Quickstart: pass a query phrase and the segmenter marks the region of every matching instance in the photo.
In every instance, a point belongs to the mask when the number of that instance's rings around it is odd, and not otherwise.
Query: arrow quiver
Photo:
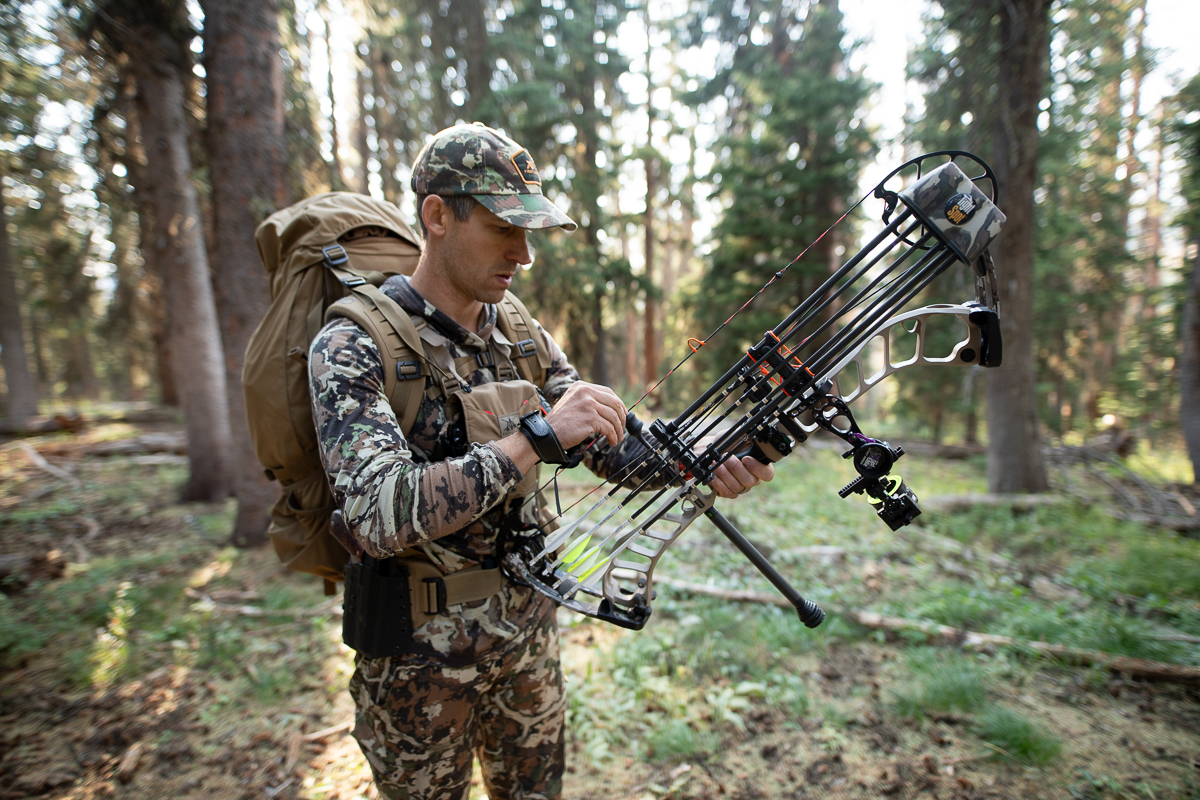
[[[819,430],[843,440],[857,476],[838,493],[842,498],[863,495],[892,531],[908,524],[921,513],[916,495],[892,469],[905,450],[862,432],[849,406],[889,375],[916,365],[999,367],[1002,356],[996,281],[988,247],[1006,220],[996,205],[995,175],[981,159],[960,151],[942,151],[915,158],[896,169],[854,207],[870,198],[882,202],[882,229],[675,418],[643,424],[630,412],[626,429],[645,446],[645,455],[578,514],[549,535],[508,542],[501,562],[510,575],[572,610],[634,630],[645,626],[654,598],[653,571],[664,552],[697,517],[706,516],[793,605],[806,626],[817,627],[825,613],[795,590],[714,505],[715,493],[704,487],[728,457],[752,455],[764,463],[779,461]],[[976,288],[972,301],[926,305],[935,279],[953,269]],[[929,331],[950,324],[961,330],[956,344],[939,352]],[[690,339],[691,359],[721,328],[704,340]],[[758,293],[766,291],[792,264],[781,269]]]

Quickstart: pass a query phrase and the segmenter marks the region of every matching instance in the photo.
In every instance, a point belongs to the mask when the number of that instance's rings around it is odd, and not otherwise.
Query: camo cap
[[[444,196],[472,196],[483,206],[511,224],[528,229],[541,229],[560,226],[569,231],[575,230],[578,225],[542,194],[540,175],[528,151],[504,135],[479,123],[451,127],[438,133],[419,153],[413,168],[411,187],[417,195],[434,194]]]

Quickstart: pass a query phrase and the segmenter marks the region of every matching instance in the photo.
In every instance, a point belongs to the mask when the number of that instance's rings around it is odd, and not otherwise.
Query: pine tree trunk
[[[178,409],[180,403],[179,394],[175,384],[169,329],[170,321],[164,310],[164,275],[154,260],[152,248],[146,244],[153,241],[153,205],[145,176],[147,159],[136,111],[136,92],[127,100],[122,99],[121,112],[127,121],[126,134],[126,163],[128,171],[128,181],[132,187],[133,203],[138,215],[138,237],[141,244],[140,252],[146,273],[149,277],[147,306],[150,310],[150,317],[156,374],[160,392],[159,403]]]
[[[1198,252],[1194,258],[1186,292],[1181,335],[1180,384],[1180,422],[1193,469],[1193,483],[1200,483],[1200,234],[1195,239]]]
[[[373,101],[372,113],[376,135],[377,152],[380,163],[380,173],[382,190],[385,200],[396,204],[400,201],[403,192],[396,175],[398,156],[396,152],[397,130],[388,107],[388,66],[385,58],[377,47],[371,46],[368,62],[371,73]]]
[[[7,415],[18,423],[37,414],[38,396],[38,386],[35,376],[30,372],[27,358],[25,337],[20,310],[15,275],[15,266],[9,241],[7,219],[3,194],[0,189],[0,345],[7,392]]]
[[[265,543],[270,510],[278,495],[278,488],[266,479],[250,439],[241,379],[244,354],[252,333],[267,311],[271,299],[267,278],[258,258],[254,236],[259,221],[287,203],[281,66],[279,58],[278,3],[271,0],[204,0],[208,123],[207,139],[215,230],[220,232],[213,245],[216,300],[225,347],[225,371],[232,442],[230,475],[239,510],[230,541],[237,546],[253,546]]]
[[[358,65],[356,69],[355,76],[357,105],[354,134],[354,143],[359,162],[359,169],[357,175],[357,191],[363,194],[370,194],[370,153],[368,141],[368,131],[366,101],[366,78],[364,74],[365,65]]]
[[[193,182],[187,123],[184,114],[184,87],[179,67],[170,59],[176,44],[167,33],[143,28],[143,39],[129,47],[130,69],[137,86],[136,103],[146,160],[143,178],[149,194],[152,239],[141,244],[163,276],[175,384],[180,395],[187,428],[190,475],[183,492],[183,500],[216,500],[228,496],[229,483],[226,472],[230,439],[221,336],[217,321],[197,194]]]
[[[1039,438],[1034,365],[1033,329],[1034,225],[1033,198],[1036,176],[1038,131],[1036,121],[1043,88],[1043,66],[1048,57],[1048,0],[1014,0],[999,5],[1001,18],[1001,47],[998,59],[998,112],[993,137],[994,164],[1000,188],[999,202],[1008,220],[996,243],[995,258],[1000,287],[1001,329],[1004,345],[1004,364],[988,373],[988,486],[992,493],[1043,492],[1047,485]]]

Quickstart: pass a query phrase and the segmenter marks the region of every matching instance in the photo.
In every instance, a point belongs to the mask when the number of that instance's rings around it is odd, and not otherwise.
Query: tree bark
[[[126,165],[138,219],[138,232],[139,248],[145,271],[149,277],[147,302],[154,350],[155,373],[159,387],[159,403],[175,408],[180,406],[179,393],[175,384],[171,353],[170,320],[164,309],[164,277],[160,266],[153,261],[153,253],[148,244],[153,241],[153,204],[146,180],[147,160],[136,110],[136,89],[120,99],[120,111],[127,121],[125,135]]]
[[[239,511],[230,541],[239,546],[254,546],[265,542],[270,510],[279,492],[265,477],[251,443],[240,375],[249,338],[271,303],[267,276],[259,261],[254,236],[259,221],[287,203],[281,63],[279,58],[278,3],[273,0],[203,0],[208,120],[207,148],[209,156],[215,230],[220,232],[213,246],[216,299],[225,347],[225,371],[232,442],[230,473]]]
[[[330,104],[330,114],[329,118],[330,134],[331,160],[329,164],[330,187],[331,191],[341,191],[345,189],[343,170],[340,158],[340,145],[338,123],[336,114],[337,104],[334,82],[333,54],[331,40],[331,15],[326,3],[318,3],[318,10],[323,20],[323,43],[325,48],[327,61],[326,80],[326,89]]]
[[[1198,252],[1194,258],[1186,292],[1181,335],[1180,384],[1180,422],[1193,469],[1193,483],[1200,483],[1200,234],[1194,239]]]
[[[1033,194],[1037,172],[1038,106],[1043,90],[1043,66],[1048,58],[1048,0],[1015,0],[998,6],[1001,17],[1001,46],[997,61],[998,107],[993,137],[994,164],[1000,188],[999,202],[1008,220],[996,244],[995,256],[1000,292],[1004,363],[988,373],[988,488],[993,493],[1042,492],[1047,486],[1039,439],[1033,345],[1034,211]]]
[[[359,169],[357,175],[357,191],[363,194],[370,194],[370,152],[368,140],[368,130],[366,100],[366,77],[363,73],[368,66],[360,63],[356,68],[355,76],[357,105],[354,134],[354,143],[359,162]]]
[[[650,44],[652,29],[648,5],[644,10],[648,44],[646,53],[645,70],[647,85],[647,139],[644,160],[646,183],[646,195],[643,219],[644,237],[644,279],[645,283],[644,336],[643,346],[645,391],[649,392],[658,380],[659,348],[656,331],[656,318],[658,314],[658,303],[655,297],[654,264],[655,249],[654,214],[654,201],[656,193],[656,160],[653,148],[653,122],[655,118],[652,100],[653,91],[651,59],[652,48]],[[661,397],[651,396],[646,399],[647,407],[653,410],[661,408]]]
[[[167,32],[146,27],[140,30],[138,40],[127,43],[131,73],[137,85],[136,105],[146,158],[144,178],[150,197],[152,239],[142,244],[163,277],[171,343],[173,373],[185,416],[189,445],[190,476],[182,494],[185,501],[226,498],[229,486],[226,473],[230,438],[220,329],[217,322],[197,192],[192,182],[187,123],[184,114],[184,87],[178,63],[172,56],[179,45]]]
[[[29,370],[25,336],[18,299],[13,258],[8,236],[7,219],[3,194],[0,189],[0,355],[4,367],[7,393],[7,411],[10,418],[19,423],[37,414],[38,390],[36,378]]]

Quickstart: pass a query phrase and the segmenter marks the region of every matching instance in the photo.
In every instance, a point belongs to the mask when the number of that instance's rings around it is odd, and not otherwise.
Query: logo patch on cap
[[[976,211],[978,206],[972,195],[961,193],[950,198],[944,207],[945,215],[950,222],[956,225],[961,225],[970,220]]]
[[[511,161],[516,168],[521,179],[527,184],[541,185],[540,175],[534,163],[532,158],[526,150],[522,150],[511,157]]]

